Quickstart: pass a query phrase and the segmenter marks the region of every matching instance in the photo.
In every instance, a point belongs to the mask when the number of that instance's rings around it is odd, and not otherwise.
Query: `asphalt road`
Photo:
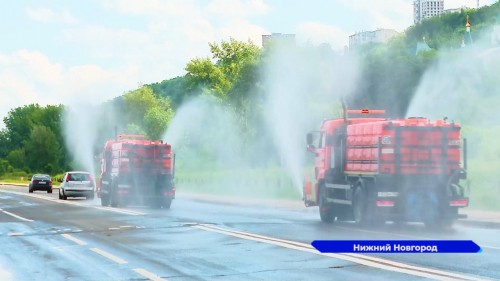
[[[141,207],[118,208],[100,207],[100,199],[88,200],[81,199],[57,200],[57,192],[49,194],[43,192],[27,193],[27,188],[1,186],[0,194],[0,280],[370,280],[419,280],[427,278],[445,280],[500,280],[500,229],[480,228],[458,225],[449,230],[439,232],[428,230],[421,224],[394,225],[390,224],[374,229],[363,229],[350,223],[322,224],[316,209],[281,208],[265,206],[244,206],[184,199],[181,192],[174,201],[170,210]],[[472,240],[484,248],[481,254],[321,254],[310,246],[311,241],[320,239],[373,239],[396,240],[425,239],[455,239]]]

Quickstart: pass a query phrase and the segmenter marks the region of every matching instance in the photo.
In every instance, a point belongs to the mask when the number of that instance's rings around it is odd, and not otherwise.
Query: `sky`
[[[413,0],[317,0],[313,1],[285,0],[79,0],[72,1],[60,0],[43,1],[24,0],[20,1],[0,1],[0,33],[2,37],[0,44],[0,118],[4,118],[12,108],[34,103],[44,106],[48,104],[63,104],[76,105],[84,103],[97,104],[111,99],[144,84],[158,82],[185,74],[184,66],[193,58],[210,56],[208,42],[219,42],[232,37],[239,40],[250,40],[261,46],[261,35],[275,33],[295,33],[297,42],[309,42],[315,44],[328,43],[335,49],[341,49],[348,44],[348,36],[356,32],[381,28],[391,28],[402,32],[413,23]],[[445,9],[467,6],[476,8],[477,0],[445,0]],[[480,5],[490,5],[497,0],[481,0]]]

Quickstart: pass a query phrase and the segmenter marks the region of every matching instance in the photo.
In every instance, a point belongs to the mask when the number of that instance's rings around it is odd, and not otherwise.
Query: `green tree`
[[[0,129],[0,157],[4,157],[3,158],[7,156],[9,152],[9,146],[10,144],[8,136],[8,132],[6,129],[2,129],[1,131]]]
[[[160,138],[165,131],[168,124],[174,113],[173,112],[169,98],[159,98],[155,96],[151,87],[147,86],[144,86],[136,90],[128,93],[124,96],[126,106],[131,122],[127,125],[127,129],[146,132],[147,135],[151,138],[156,139]]]
[[[212,93],[216,96],[220,97],[224,97],[229,89],[231,85],[224,75],[221,69],[211,62],[210,58],[197,58],[190,61],[187,65],[185,69],[188,73],[186,75],[187,82],[186,82],[188,91],[196,91],[197,89],[206,90]]]
[[[229,42],[222,41],[220,45],[213,43],[208,44],[215,62],[213,62],[208,58],[196,58],[189,62],[185,68],[187,72],[186,77],[188,89],[192,91],[198,88],[204,88],[214,95],[224,103],[228,103],[236,98],[237,96],[246,94],[245,90],[232,91],[237,84],[242,85],[251,72],[252,67],[258,63],[261,52],[259,48],[250,41],[247,43],[230,38]]]
[[[154,83],[149,85],[152,89],[156,96],[160,98],[167,98],[172,101],[172,109],[177,109],[180,105],[194,94],[194,92],[186,90],[188,89],[185,76],[177,77],[171,79],[165,80],[159,83]]]
[[[173,116],[173,110],[169,107],[165,108],[161,107],[155,107],[150,109],[144,118],[145,127],[147,134],[150,138],[154,140],[161,139],[166,130],[169,123]]]
[[[29,139],[33,126],[37,123],[37,119],[40,115],[40,111],[42,110],[38,104],[31,104],[25,106],[12,109],[4,119],[4,123],[6,128],[6,139],[8,140],[7,147],[8,150],[12,150],[20,148],[23,146],[23,141]]]
[[[255,121],[259,119],[257,115],[261,113],[261,106],[258,105],[256,86],[260,78],[259,74],[259,70],[261,58],[261,50],[251,42],[243,42],[230,38],[230,41],[223,41],[219,44],[211,43],[209,45],[213,61],[209,58],[198,58],[194,59],[188,63],[185,69],[187,73],[185,77],[188,93],[200,89],[204,94],[208,94],[213,96],[232,113],[238,124],[244,140],[250,142],[252,137],[257,134]]]
[[[9,152],[6,159],[14,169],[25,169],[26,167],[26,159],[24,147],[19,149],[16,149]]]
[[[36,103],[12,109],[4,119],[5,128],[0,134],[0,157],[5,157],[16,160],[10,160],[17,163],[10,162],[16,168],[23,169],[27,167],[25,163],[20,164],[20,149],[25,149],[25,144],[30,138],[34,127],[38,125],[43,125],[52,131],[55,135],[57,143],[64,143],[61,127],[61,118],[63,109],[63,105],[49,105],[45,107],[41,107]],[[64,167],[67,160],[65,148],[60,153],[55,167],[60,166]],[[16,152],[11,157],[7,157],[11,152]]]
[[[51,173],[57,170],[61,147],[57,140],[56,135],[48,127],[41,125],[36,125],[33,129],[31,133],[30,139],[26,141],[26,152],[27,164],[31,171],[37,172],[42,171],[47,173]]]
[[[145,134],[145,132],[141,127],[136,124],[132,123],[129,124],[128,123],[124,131],[125,134],[136,134],[141,135]]]
[[[138,89],[127,93],[124,97],[126,108],[126,114],[129,118],[129,123],[134,123],[139,125],[139,126],[143,125],[143,119],[147,112],[152,108],[158,106],[158,100],[155,96],[151,88],[147,86],[143,86]]]
[[[0,176],[4,175],[5,173],[12,172],[13,168],[10,164],[8,160],[2,159],[0,159]]]

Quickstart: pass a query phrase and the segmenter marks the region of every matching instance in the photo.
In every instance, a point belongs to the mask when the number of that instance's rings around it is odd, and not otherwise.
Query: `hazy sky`
[[[0,6],[0,33],[2,37],[0,45],[0,118],[4,118],[10,109],[30,103],[49,104],[90,102],[97,103],[110,99],[136,87],[140,83],[157,82],[185,74],[184,67],[191,58],[208,56],[208,42],[227,40],[230,36],[240,40],[252,39],[256,44],[261,45],[261,35],[275,32],[296,34],[298,42],[328,43],[338,50],[348,43],[348,36],[358,31],[380,28],[393,28],[401,32],[413,23],[412,0],[317,0],[313,1],[295,0],[89,0],[72,1],[62,0],[44,1],[26,0],[22,1],[1,1]],[[476,7],[476,0],[445,0],[445,9],[465,6]],[[481,0],[480,5],[493,4],[496,0]]]

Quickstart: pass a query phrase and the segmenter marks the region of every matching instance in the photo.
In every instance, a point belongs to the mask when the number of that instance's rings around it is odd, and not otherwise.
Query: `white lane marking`
[[[104,251],[97,248],[90,248],[90,250],[95,252],[119,264],[123,264],[128,262],[118,257]]]
[[[414,266],[389,260],[357,254],[345,254],[323,253],[320,252],[310,245],[304,243],[276,238],[245,232],[224,228],[218,227],[211,225],[200,224],[192,227],[203,230],[219,233],[244,239],[256,241],[275,245],[283,247],[335,258],[352,262],[376,268],[427,278],[442,280],[484,280],[484,278],[475,277],[423,267]]]
[[[389,235],[398,236],[406,238],[418,239],[435,240],[440,240],[434,238],[423,236],[419,236],[404,234],[391,233],[379,231],[375,231],[360,229],[353,228],[347,227],[337,226],[337,228],[343,229],[351,231],[356,231],[369,233],[380,234],[384,234]],[[487,248],[496,250],[500,250],[500,247],[490,246],[486,245],[478,244],[481,248]]]
[[[491,246],[485,245],[478,245],[482,248],[487,248],[496,250],[500,250],[500,247]]]
[[[33,220],[28,219],[17,215],[9,212],[2,209],[0,209],[0,211],[6,214],[16,218],[20,220],[26,221],[29,222],[33,222]]]
[[[136,211],[117,208],[109,207],[93,206],[91,205],[74,202],[64,200],[60,200],[56,198],[53,198],[41,195],[33,194],[28,194],[20,192],[3,190],[0,190],[0,192],[19,195],[50,201],[55,203],[72,205],[77,206],[102,210],[131,215],[138,216],[142,215],[146,215],[146,213],[144,213]]]
[[[24,235],[24,233],[16,232],[12,232],[7,235],[12,236],[20,236]]]
[[[167,281],[167,279],[163,278],[160,277],[141,268],[137,268],[133,269],[135,272],[151,280],[156,281]]]
[[[134,215],[138,216],[142,215],[146,215],[146,213],[139,212],[137,211],[122,209],[117,208],[113,207],[101,207],[97,206],[83,205],[84,206],[90,207],[102,210],[109,211],[126,214],[130,215]]]
[[[72,236],[68,234],[61,234],[63,237],[76,243],[77,244],[82,245],[86,245],[87,243]]]
[[[4,265],[0,263],[0,279],[3,280],[8,281],[15,280],[12,275],[11,272],[5,270]]]

